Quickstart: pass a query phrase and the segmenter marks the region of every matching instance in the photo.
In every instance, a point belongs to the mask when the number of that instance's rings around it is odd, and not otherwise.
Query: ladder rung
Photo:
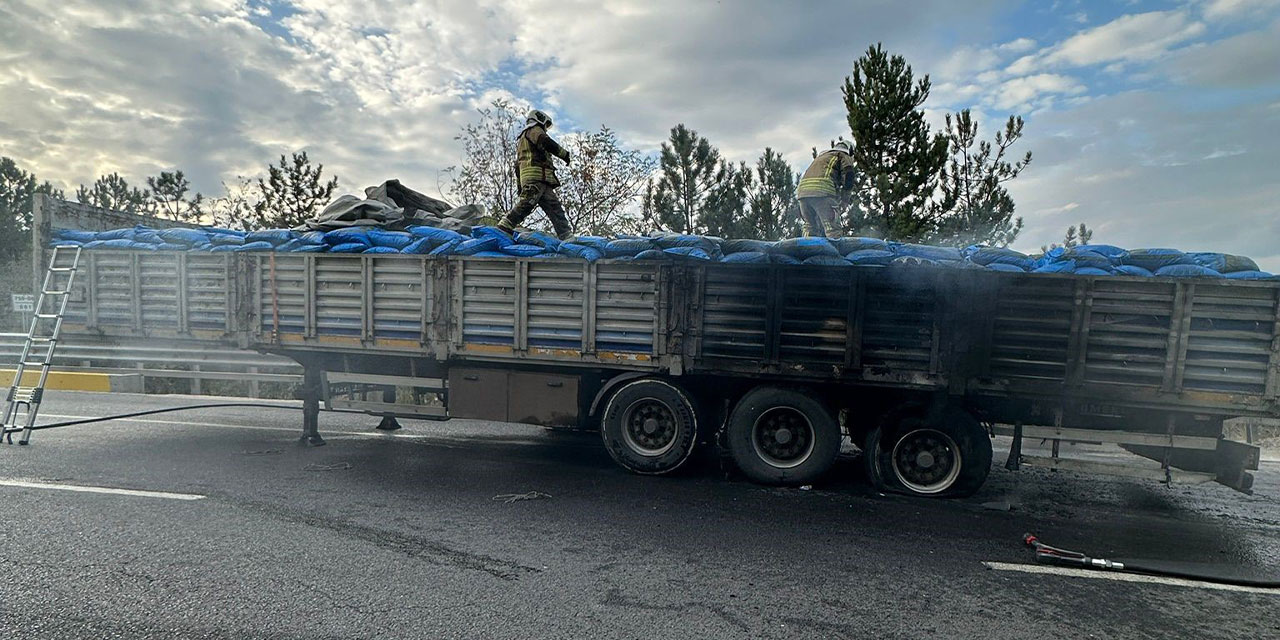
[[[77,267],[73,266],[71,267],[50,267],[48,271],[55,272],[67,272],[76,271]]]
[[[42,361],[25,361],[21,363],[24,367],[38,367],[49,366],[53,363]]]
[[[42,293],[48,295],[65,295],[71,292],[68,290],[42,290]]]
[[[55,342],[58,338],[51,336],[29,336],[28,340],[33,343],[50,343]]]
[[[55,314],[36,313],[34,316],[41,319],[55,319],[60,317],[60,315],[55,313]]]

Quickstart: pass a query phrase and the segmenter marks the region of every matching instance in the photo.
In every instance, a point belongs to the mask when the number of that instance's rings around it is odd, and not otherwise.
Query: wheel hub
[[[757,455],[773,466],[781,468],[788,468],[800,465],[811,455],[814,447],[814,431],[806,416],[796,409],[789,407],[776,407],[766,411],[757,419],[753,432],[753,442]]]
[[[911,491],[922,494],[933,494],[942,492],[951,487],[956,481],[962,466],[961,454],[954,440],[947,434],[934,429],[922,428],[907,433],[898,439],[891,454],[893,472],[899,481]]]
[[[657,398],[641,398],[628,407],[624,413],[622,434],[626,445],[639,454],[646,456],[659,456],[670,450],[676,443],[679,432],[679,421],[671,407]]]

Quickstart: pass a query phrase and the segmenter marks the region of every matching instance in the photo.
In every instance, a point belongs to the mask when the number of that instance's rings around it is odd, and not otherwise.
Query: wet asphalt
[[[1033,531],[1049,543],[1102,555],[1212,562],[1257,569],[1280,568],[1280,462],[1264,462],[1251,497],[1215,484],[1167,487],[1153,482],[1032,470],[1006,471],[999,440],[991,479],[973,499],[942,501],[878,494],[861,479],[856,457],[844,456],[828,479],[806,491],[751,485],[707,455],[673,478],[632,476],[614,465],[594,434],[553,432],[527,426],[470,421],[413,422],[391,435],[372,430],[378,419],[356,414],[322,413],[323,448],[299,447],[297,402],[278,407],[206,409],[37,432],[30,447],[0,446],[0,479],[197,494],[201,501],[0,486],[0,638],[775,638],[1280,637],[1280,594],[992,570],[984,562],[1030,564],[1020,536]],[[227,399],[50,392],[43,422]]]

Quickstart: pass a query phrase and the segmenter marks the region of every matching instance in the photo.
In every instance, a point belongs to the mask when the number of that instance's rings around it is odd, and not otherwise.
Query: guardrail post
[[[198,377],[194,377],[191,379],[190,390],[193,395],[202,395],[202,380]],[[198,372],[201,370],[199,364],[192,364],[190,369],[194,372]]]
[[[256,377],[259,372],[259,368],[255,366],[250,366],[248,370],[250,374],[249,383],[249,393],[250,397],[256,399],[260,398],[260,384]]]

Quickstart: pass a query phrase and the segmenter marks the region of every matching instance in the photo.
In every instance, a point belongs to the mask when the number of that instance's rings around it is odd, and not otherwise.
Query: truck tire
[[[959,498],[973,495],[984,483],[990,471],[992,452],[990,437],[975,418],[959,406],[946,407],[939,422],[929,423],[925,407],[907,406],[887,412],[878,429],[869,435],[865,451],[868,474],[872,481],[908,494],[925,497]]]
[[[739,469],[753,481],[765,484],[794,486],[812,483],[830,468],[839,453],[841,434],[838,422],[832,412],[821,402],[801,390],[775,387],[758,387],[745,395],[734,408],[729,418],[726,437],[728,448]]]
[[[601,415],[601,435],[606,448],[614,460],[624,467],[638,474],[655,475],[668,473],[680,467],[690,456],[696,444],[698,432],[697,413],[687,394],[678,387],[668,382],[653,378],[646,378],[624,384],[611,395]]]

